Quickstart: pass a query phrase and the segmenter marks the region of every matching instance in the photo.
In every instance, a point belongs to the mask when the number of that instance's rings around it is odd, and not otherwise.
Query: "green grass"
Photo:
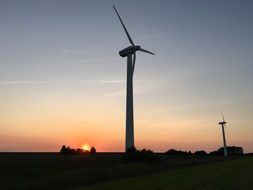
[[[118,183],[123,186],[125,182],[116,180],[122,179],[126,179],[126,183],[128,184],[129,177],[148,176],[148,175],[164,171],[176,172],[180,168],[184,168],[194,166],[193,168],[212,162],[218,163],[218,161],[224,160],[223,157],[204,156],[200,157],[196,156],[167,156],[160,154],[156,154],[160,159],[162,161],[153,164],[141,163],[135,163],[127,164],[122,162],[122,154],[118,154],[100,153],[96,155],[61,155],[56,153],[52,154],[42,153],[26,153],[8,154],[0,153],[0,190],[10,189],[13,190],[18,189],[23,190],[34,189],[38,190],[55,189],[75,189],[79,188],[84,189],[89,187],[96,189],[100,187],[90,187],[96,185],[106,182]],[[186,182],[189,178],[188,174],[193,176],[198,174],[191,173],[191,171],[185,170],[186,175],[179,176],[174,179],[173,176],[167,180],[173,184],[178,178],[181,180],[185,178]],[[148,182],[141,181],[137,178],[131,180],[138,180],[132,183],[140,186],[157,179],[151,176]],[[110,184],[105,184],[105,187],[111,188]],[[226,165],[227,161],[223,163]]]
[[[249,158],[245,158],[234,160],[230,160],[202,165],[183,168],[170,171],[153,174],[146,175],[144,176],[117,180],[97,185],[84,188],[79,188],[78,190],[86,189],[89,190],[104,189],[102,190],[111,189],[116,189],[125,190],[129,189],[133,190],[138,189],[152,190],[158,189],[163,190],[170,189],[177,190],[181,189],[194,190],[233,190],[253,189],[253,157]]]

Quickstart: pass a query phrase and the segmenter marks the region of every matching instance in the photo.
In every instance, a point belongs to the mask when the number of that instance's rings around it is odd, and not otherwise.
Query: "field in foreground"
[[[225,190],[253,190],[253,158],[241,158],[243,159],[230,160],[202,165],[195,166],[178,169],[172,171],[164,172],[137,177],[125,179],[104,183],[86,188],[87,190],[106,189],[122,189],[120,190],[129,189],[133,190],[138,189],[153,190],[157,189],[161,190],[172,189],[178,189],[186,190],[190,189],[207,190]],[[78,190],[84,189],[84,188],[79,188]]]
[[[195,189],[202,187],[204,183],[206,187],[213,187],[217,182],[217,187],[221,188],[231,180],[231,187],[246,187],[244,188],[253,187],[252,183],[249,178],[253,172],[253,158],[227,159],[225,161],[223,157],[203,156],[168,156],[161,154],[156,154],[159,158],[159,162],[150,164],[146,163],[122,163],[122,154],[118,154],[100,153],[96,155],[61,155],[57,153],[0,153],[0,190],[11,189],[11,190],[20,189],[44,189],[84,189],[88,188],[95,189],[160,189],[175,188],[179,186],[182,190],[190,185]]]

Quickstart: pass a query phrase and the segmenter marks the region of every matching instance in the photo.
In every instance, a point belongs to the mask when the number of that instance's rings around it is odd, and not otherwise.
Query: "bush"
[[[165,152],[166,155],[186,155],[184,156],[188,155],[191,155],[192,154],[189,150],[188,152],[186,151],[177,150],[173,149],[171,149]]]
[[[149,163],[153,163],[158,161],[158,157],[156,156],[152,150],[146,149],[138,150],[134,147],[127,149],[126,152],[123,157],[123,161],[127,163],[136,162],[142,162]]]
[[[91,156],[92,155],[96,154],[96,150],[95,147],[91,147],[90,152]]]
[[[203,150],[198,151],[194,152],[194,155],[199,156],[207,155],[207,153]]]
[[[243,155],[243,148],[241,147],[232,146],[228,146],[227,149],[229,157],[230,156],[238,156]],[[210,152],[210,155],[223,156],[224,154],[224,148],[222,147],[220,148],[216,151]]]
[[[70,146],[66,147],[67,146],[63,145],[60,151],[61,154],[75,154],[76,152],[76,150],[69,147]]]
[[[63,145],[60,151],[61,154],[75,155],[78,154],[96,154],[96,151],[95,147],[93,147],[89,150],[91,151],[80,149],[82,148],[74,149],[70,148],[69,146],[67,147],[64,145]]]

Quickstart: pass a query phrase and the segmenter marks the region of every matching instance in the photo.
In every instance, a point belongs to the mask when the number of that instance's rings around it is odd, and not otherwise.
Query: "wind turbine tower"
[[[224,118],[223,113],[222,114],[223,121],[218,123],[220,124],[218,125],[221,125],[222,129],[223,140],[224,150],[224,155],[225,157],[228,156],[227,148],[226,143],[225,131],[224,127],[225,127],[227,122],[226,122]]]
[[[155,54],[151,52],[141,48],[141,46],[137,45],[135,45],[126,28],[115,6],[113,6],[114,9],[125,32],[128,39],[131,45],[123,50],[119,51],[119,55],[122,57],[127,57],[127,82],[126,103],[126,131],[125,144],[125,148],[126,152],[129,149],[134,147],[134,124],[133,103],[133,77],[135,65],[136,57],[136,51],[140,51],[154,55]]]

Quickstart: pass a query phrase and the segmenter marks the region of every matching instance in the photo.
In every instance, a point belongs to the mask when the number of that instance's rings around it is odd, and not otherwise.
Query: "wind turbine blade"
[[[221,112],[223,120],[224,123],[225,121],[224,116],[222,112]]]
[[[138,50],[140,51],[154,55],[156,55],[154,53],[141,48]]]
[[[122,25],[124,29],[130,43],[134,46],[134,44],[125,26],[117,10],[113,4],[113,7]]]
[[[134,53],[133,58],[133,62],[132,71],[132,75],[133,77],[135,67],[136,57],[136,53]]]

